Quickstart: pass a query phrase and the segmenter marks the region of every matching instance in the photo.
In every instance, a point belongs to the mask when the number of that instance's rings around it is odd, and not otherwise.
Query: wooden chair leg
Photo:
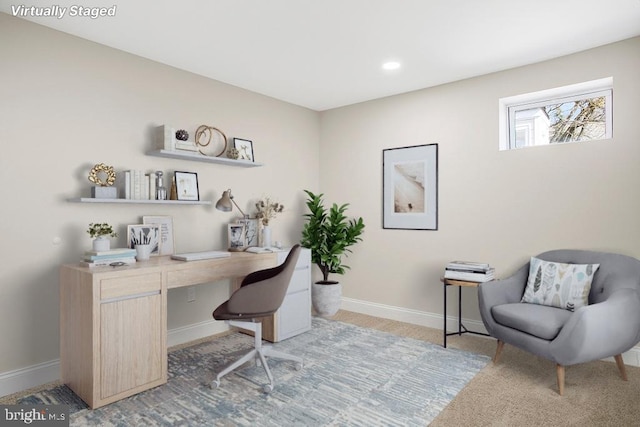
[[[557,383],[560,397],[561,396],[562,396],[564,392],[565,374],[565,368],[563,365],[557,364],[556,368],[557,378]]]
[[[614,356],[617,366],[620,372],[621,376],[624,381],[627,381],[628,379],[624,362],[621,354]]]
[[[494,356],[493,361],[494,363],[498,363],[499,361],[500,356],[504,346],[504,342],[500,340],[497,340],[497,345],[496,352]]]

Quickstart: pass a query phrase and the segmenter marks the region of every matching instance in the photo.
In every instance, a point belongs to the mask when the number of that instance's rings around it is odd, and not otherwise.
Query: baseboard
[[[342,298],[342,309],[368,315],[394,320],[441,330],[443,325],[442,315],[348,298]],[[0,397],[8,395],[55,381],[60,379],[60,361],[58,359],[11,371],[0,373]],[[169,347],[182,344],[227,331],[228,327],[225,323],[212,320],[202,322],[169,330],[167,336],[167,343]],[[640,346],[637,346],[622,355],[626,365],[631,366],[640,366]],[[487,332],[481,321],[463,318],[464,325],[469,329],[481,332]],[[457,327],[457,316],[447,316],[447,329],[453,332]],[[613,358],[604,359],[613,362]]]
[[[365,301],[348,298],[343,297],[341,309],[387,319],[400,321],[421,326],[442,330],[443,324],[443,318],[441,314],[431,313],[410,309]],[[640,366],[640,346],[636,346],[623,354],[623,359],[626,365],[633,366]],[[462,322],[468,329],[486,333],[486,329],[481,321],[469,319],[463,317]],[[458,320],[457,316],[447,316],[447,330],[451,332],[457,330]],[[612,356],[603,360],[611,362],[615,362]]]
[[[60,363],[59,359],[50,361],[11,371],[5,372],[0,374],[0,397],[8,395],[55,381],[60,379]]]

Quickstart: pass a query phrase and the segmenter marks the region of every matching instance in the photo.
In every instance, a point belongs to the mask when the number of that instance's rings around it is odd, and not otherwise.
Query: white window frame
[[[499,99],[499,150],[510,150],[515,149],[515,112],[534,108],[546,105],[567,102],[580,99],[606,96],[605,115],[605,125],[606,133],[604,139],[610,139],[613,135],[612,107],[613,93],[613,77],[608,77],[586,82],[550,89],[513,96]],[[554,146],[563,144],[550,144]],[[526,148],[533,146],[521,147]]]

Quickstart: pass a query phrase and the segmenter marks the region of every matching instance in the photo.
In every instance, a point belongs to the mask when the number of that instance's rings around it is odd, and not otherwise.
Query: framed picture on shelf
[[[156,256],[160,255],[161,241],[161,232],[160,225],[156,224],[139,224],[135,225],[127,225],[127,247],[133,249],[139,244],[149,244],[152,246],[150,256]]]
[[[177,200],[192,201],[199,201],[199,194],[197,173],[191,172],[174,171],[174,177],[176,185],[176,192]]]
[[[421,145],[387,149],[383,149],[383,229],[437,230],[438,224],[438,144]]]
[[[253,162],[255,161],[254,156],[253,150],[252,141],[244,139],[238,138],[233,138],[233,147],[238,150],[239,155],[238,160],[245,160]]]
[[[242,251],[246,248],[245,243],[245,228],[244,224],[233,223],[228,225],[228,251]]]
[[[237,224],[243,224],[245,228],[244,230],[245,238],[244,247],[251,247],[258,246],[259,224],[259,220],[256,218],[241,218],[236,221]]]
[[[174,254],[175,250],[174,234],[173,229],[173,222],[171,216],[143,216],[143,224],[147,225],[154,224],[160,226],[160,255],[169,255]]]

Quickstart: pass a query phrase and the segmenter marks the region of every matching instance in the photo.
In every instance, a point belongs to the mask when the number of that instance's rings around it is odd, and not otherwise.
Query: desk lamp
[[[222,196],[217,202],[215,207],[219,210],[226,212],[232,211],[234,205],[238,209],[245,219],[249,217],[247,216],[237,204],[234,200],[234,196],[231,194],[231,190],[229,189],[224,191]]]

